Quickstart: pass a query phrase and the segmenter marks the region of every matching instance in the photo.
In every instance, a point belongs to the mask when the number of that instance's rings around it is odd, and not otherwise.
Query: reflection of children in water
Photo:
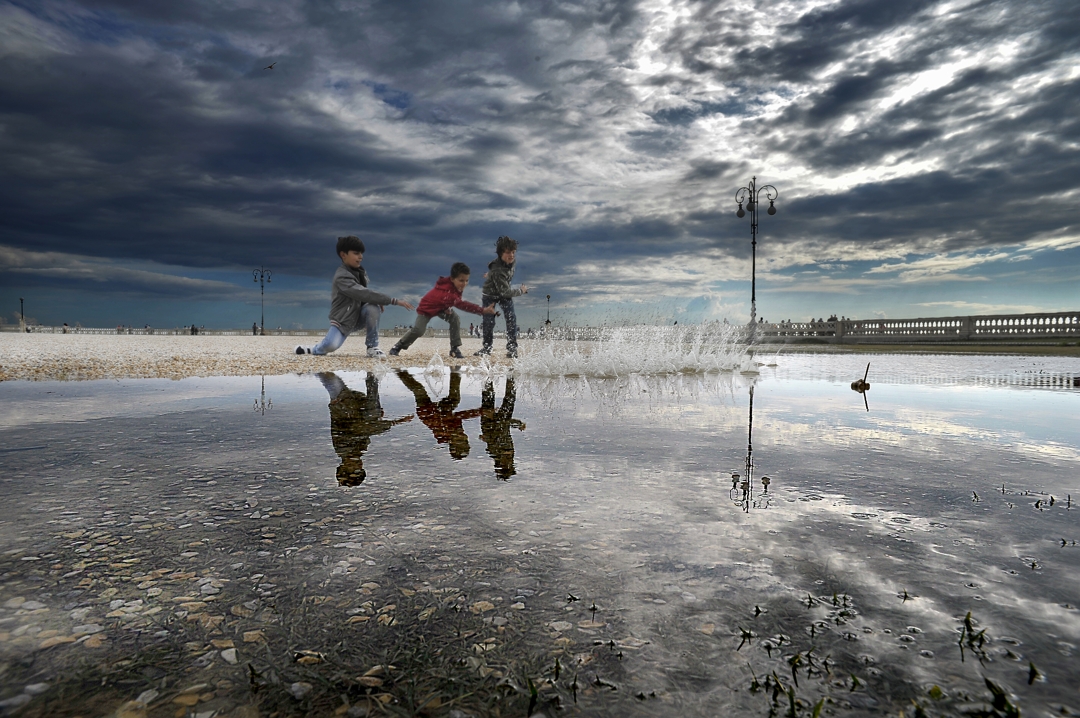
[[[341,486],[357,486],[367,477],[362,461],[364,452],[368,449],[371,437],[385,432],[395,425],[411,421],[413,414],[394,420],[385,420],[379,397],[378,379],[371,373],[366,374],[366,394],[349,389],[339,376],[331,372],[322,372],[317,375],[329,394],[330,398],[329,408],[331,423],[331,436],[334,447],[342,462],[337,471],[337,479]]]
[[[468,438],[462,425],[464,420],[481,416],[481,408],[454,412],[460,401],[460,389],[461,377],[459,372],[451,370],[448,396],[436,403],[431,400],[424,386],[415,378],[406,371],[400,369],[397,373],[404,385],[413,393],[416,403],[416,414],[420,419],[432,432],[437,442],[449,444],[449,448],[452,458],[459,460],[467,457],[470,449]]]
[[[513,417],[516,395],[513,377],[507,377],[504,398],[498,410],[495,409],[495,392],[493,383],[490,379],[485,383],[482,395],[481,434],[480,438],[487,443],[487,450],[494,462],[496,476],[502,480],[507,480],[516,473],[514,462],[514,445],[510,431],[512,427],[524,431],[526,427],[525,423]]]

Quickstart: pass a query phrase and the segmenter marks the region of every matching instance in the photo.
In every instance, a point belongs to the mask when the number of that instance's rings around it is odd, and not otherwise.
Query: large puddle
[[[0,384],[0,462],[4,501],[0,508],[0,702],[23,715],[106,714],[123,706],[152,715],[282,715],[307,712],[346,715],[555,715],[898,715],[1080,715],[1080,535],[1079,360],[1069,358],[928,356],[780,355],[747,372],[601,378],[492,375],[437,367],[400,372],[204,379]],[[870,361],[869,392],[851,391]]]

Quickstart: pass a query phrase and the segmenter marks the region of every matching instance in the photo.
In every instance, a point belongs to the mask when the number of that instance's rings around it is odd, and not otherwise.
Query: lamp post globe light
[[[750,327],[749,338],[752,343],[756,338],[756,240],[758,217],[758,210],[762,193],[769,204],[766,214],[775,215],[776,211],[774,202],[778,195],[776,188],[771,185],[757,186],[756,176],[751,179],[750,184],[737,190],[736,197],[738,208],[736,213],[737,217],[744,218],[749,211],[751,220],[752,252],[752,279]],[[742,208],[745,202],[747,209]]]
[[[265,337],[265,318],[264,305],[265,283],[269,283],[272,274],[271,270],[261,267],[253,271],[253,281],[260,283],[260,291],[261,295],[260,302],[261,311],[260,324],[260,335]]]

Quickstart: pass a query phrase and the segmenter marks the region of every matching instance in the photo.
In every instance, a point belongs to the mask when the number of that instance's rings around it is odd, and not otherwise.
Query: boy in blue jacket
[[[365,247],[362,241],[356,236],[338,237],[337,251],[342,263],[335,273],[332,282],[330,320],[331,325],[325,337],[313,347],[296,346],[295,354],[324,355],[334,351],[342,345],[349,334],[361,327],[366,329],[367,357],[380,357],[385,355],[379,348],[378,322],[385,305],[402,306],[409,310],[415,308],[408,302],[368,289],[368,278],[361,264]]]

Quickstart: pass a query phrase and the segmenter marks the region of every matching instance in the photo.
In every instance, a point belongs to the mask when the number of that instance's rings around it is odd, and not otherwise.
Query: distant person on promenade
[[[338,237],[336,248],[342,263],[337,269],[332,280],[330,319],[331,325],[325,337],[314,347],[296,346],[295,354],[325,355],[338,349],[350,333],[362,327],[366,330],[367,357],[380,357],[385,355],[379,348],[378,322],[385,305],[400,305],[411,311],[415,308],[409,302],[396,299],[368,288],[368,276],[361,265],[365,246],[357,236]]]
[[[494,305],[483,307],[464,300],[462,294],[470,279],[470,268],[462,262],[457,262],[452,265],[449,277],[439,277],[434,288],[424,295],[416,309],[417,315],[414,325],[389,351],[390,356],[397,356],[419,338],[423,336],[430,320],[437,316],[449,323],[450,331],[450,356],[454,358],[464,358],[461,352],[460,320],[453,310],[455,307],[474,314],[485,315],[495,315]]]
[[[516,290],[511,286],[516,266],[516,251],[519,243],[507,236],[500,236],[496,243],[497,258],[489,263],[485,281],[482,291],[482,302],[484,306],[499,303],[506,322],[507,355],[510,359],[517,357],[518,330],[513,298],[529,292],[527,286],[523,284]],[[483,346],[475,355],[480,356],[490,355],[493,346],[495,319],[495,314],[486,314],[482,320]]]

